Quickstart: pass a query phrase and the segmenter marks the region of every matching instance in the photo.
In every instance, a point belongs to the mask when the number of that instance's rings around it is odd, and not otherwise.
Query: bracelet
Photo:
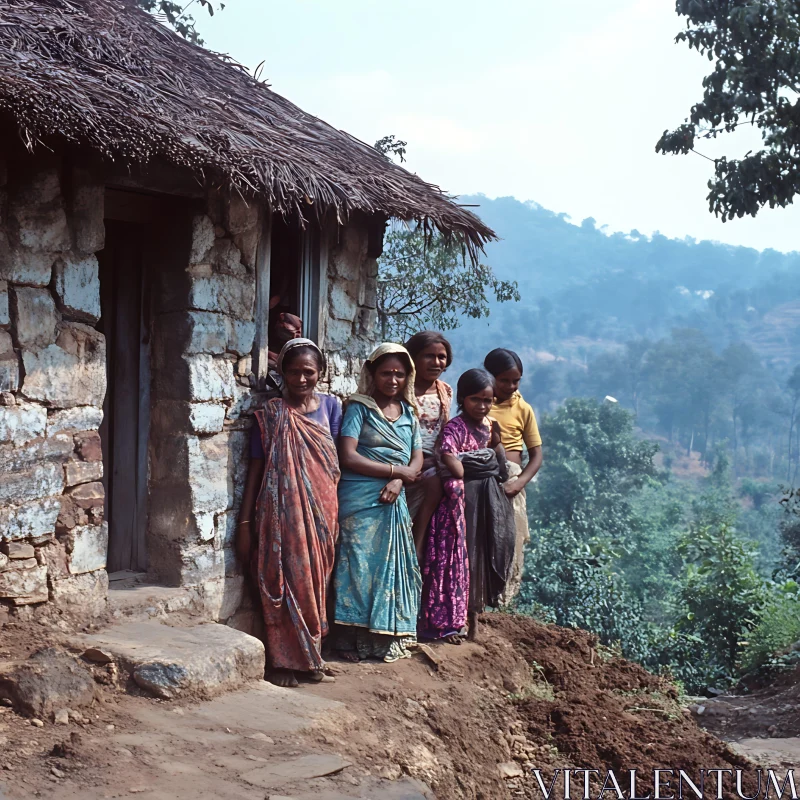
[[[250,525],[251,523],[251,521],[249,520],[246,520],[238,522],[237,527],[240,527],[244,525]]]
[[[390,480],[392,480],[394,475],[394,465],[392,464],[390,464]]]

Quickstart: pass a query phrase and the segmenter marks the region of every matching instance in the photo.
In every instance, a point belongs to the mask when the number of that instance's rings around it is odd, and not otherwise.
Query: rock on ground
[[[95,683],[91,672],[73,656],[54,648],[47,648],[36,653],[24,662],[10,662],[0,667],[0,696],[9,699],[17,710],[39,718],[50,718],[60,709],[85,707],[91,704],[95,697]]]
[[[187,627],[172,627],[153,621],[121,623],[96,634],[77,636],[72,643],[84,650],[91,647],[103,650],[128,670],[138,685],[155,696],[167,699],[179,696],[208,696],[234,688],[248,681],[263,678],[265,663],[264,645],[253,637],[223,625],[213,623]]]

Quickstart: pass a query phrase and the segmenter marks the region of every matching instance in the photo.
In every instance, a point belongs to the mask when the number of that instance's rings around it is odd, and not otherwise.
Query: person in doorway
[[[284,380],[283,397],[270,399],[255,415],[257,423],[253,428],[249,468],[237,532],[237,551],[255,579],[263,611],[268,668],[267,679],[280,686],[297,687],[299,676],[315,681],[325,680],[322,640],[328,634],[327,595],[334,565],[338,528],[337,486],[340,474],[336,449],[342,414],[338,399],[314,391],[326,365],[323,354],[311,340],[299,338],[285,343],[275,363]]]
[[[408,645],[415,641],[421,582],[404,488],[419,481],[423,457],[414,393],[415,366],[408,352],[398,344],[383,344],[370,355],[362,369],[358,389],[346,402],[339,448],[342,476],[339,488],[340,547],[334,578],[335,596],[336,648],[346,660],[356,661],[369,656],[391,662],[410,655]]]
[[[485,357],[484,368],[494,376],[495,400],[492,410],[492,416],[500,425],[502,443],[509,461],[509,478],[504,487],[507,496],[513,500],[515,517],[516,537],[513,568],[501,601],[504,605],[510,603],[519,592],[524,564],[524,547],[530,539],[525,488],[541,468],[543,459],[542,444],[534,411],[518,391],[523,372],[523,366],[520,357],[513,351],[499,347]],[[528,460],[523,469],[523,447],[527,450]]]
[[[285,344],[302,336],[302,320],[297,316],[287,311],[278,311],[271,316],[268,334],[269,338],[268,362],[270,369],[277,369],[279,353]]]
[[[404,345],[414,361],[416,376],[414,386],[414,392],[417,404],[424,457],[422,479],[406,490],[408,503],[413,522],[413,533],[417,554],[421,564],[430,521],[442,498],[442,483],[436,467],[434,449],[442,429],[450,418],[453,392],[451,387],[439,378],[452,363],[452,351],[450,343],[440,332],[423,331],[413,335]]]
[[[444,496],[433,518],[423,561],[423,584],[419,630],[420,637],[443,640],[453,644],[461,644],[462,631],[467,624],[470,638],[477,637],[477,615],[483,612],[486,605],[495,605],[504,585],[511,561],[513,542],[513,519],[511,505],[497,483],[503,473],[503,460],[499,426],[489,417],[494,395],[493,378],[483,369],[472,369],[461,375],[457,387],[457,400],[460,414],[444,426],[437,449],[437,458],[442,468]]]

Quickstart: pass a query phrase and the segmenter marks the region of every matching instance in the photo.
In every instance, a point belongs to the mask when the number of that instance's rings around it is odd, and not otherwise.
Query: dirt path
[[[287,691],[262,682],[207,702],[156,701],[102,686],[98,703],[66,727],[47,722],[40,728],[8,708],[0,714],[0,797],[16,800],[32,797],[95,800],[102,798],[264,800],[265,796],[310,800],[400,799],[495,800],[539,797],[530,769],[572,766],[652,772],[653,767],[748,766],[746,761],[698,727],[687,710],[680,708],[674,688],[636,666],[595,648],[593,638],[585,632],[542,626],[527,618],[487,614],[481,643],[445,646],[397,663],[333,663],[337,681]]]
[[[699,699],[690,707],[699,723],[703,728],[729,742],[734,750],[767,767],[786,768],[800,768],[800,669],[783,675],[767,685],[758,687],[746,694],[721,696],[708,699]]]

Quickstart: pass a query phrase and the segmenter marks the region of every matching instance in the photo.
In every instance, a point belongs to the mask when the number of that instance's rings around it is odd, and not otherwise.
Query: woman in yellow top
[[[530,538],[528,524],[525,488],[539,470],[543,462],[542,443],[533,409],[523,398],[518,389],[523,373],[523,365],[518,355],[511,350],[499,348],[490,352],[485,358],[484,367],[494,378],[494,389],[495,399],[490,416],[500,424],[501,441],[509,461],[509,479],[504,486],[506,495],[512,499],[514,504],[516,535],[514,561],[502,600],[504,604],[509,604],[519,591],[524,562],[524,547]],[[528,452],[528,462],[523,469],[522,458],[523,446]]]

